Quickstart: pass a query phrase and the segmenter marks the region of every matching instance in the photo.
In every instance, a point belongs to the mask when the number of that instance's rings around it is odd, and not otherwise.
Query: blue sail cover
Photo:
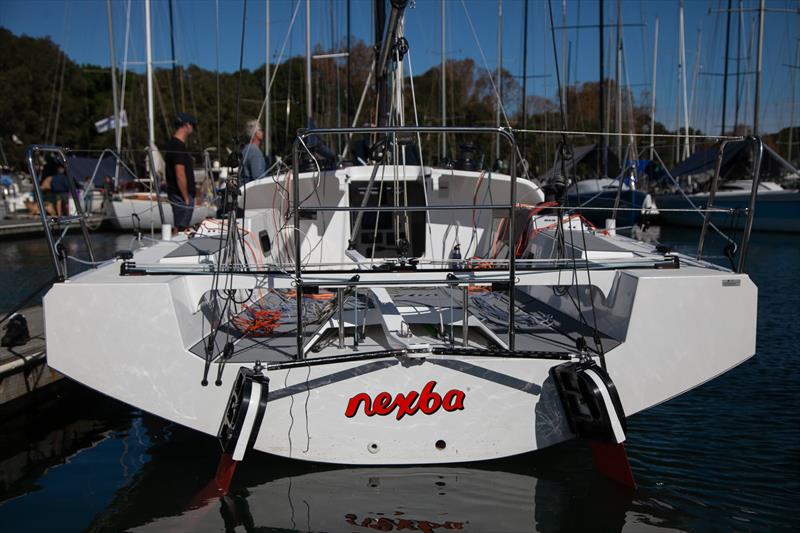
[[[601,146],[598,144],[587,145],[574,147],[571,158],[564,162],[565,169],[568,176],[572,175],[575,167],[582,163],[591,168],[598,169],[601,155]],[[606,146],[606,161],[609,175],[607,177],[616,177],[620,174],[621,170],[620,162],[616,155]],[[552,168],[537,178],[541,183],[546,184],[556,177],[561,175],[561,162],[559,153]]]
[[[83,183],[91,177],[95,171],[97,165],[98,157],[93,157],[81,156],[74,154],[68,154],[67,159],[69,172],[79,183]],[[114,177],[116,169],[116,158],[110,154],[103,157],[94,179],[94,188],[103,188],[106,177]],[[119,165],[118,184],[127,183],[136,179],[123,165]]]
[[[749,147],[750,143],[746,140],[730,142],[724,148],[721,176],[722,181],[733,179],[752,179],[754,152]],[[714,171],[718,152],[718,145],[707,149],[697,151],[687,159],[676,165],[671,171],[673,177],[696,175]],[[771,179],[780,178],[783,174],[797,172],[794,168],[768,145],[764,142],[760,171],[761,179],[769,178]]]
[[[634,168],[637,174],[644,174],[652,161],[644,159],[638,160],[624,160],[624,168],[629,169]]]
[[[701,174],[710,171],[714,170],[718,153],[718,145],[711,148],[703,150],[699,150],[693,154],[687,159],[681,162],[671,169],[672,176],[676,178],[680,176]],[[723,169],[748,145],[747,141],[736,141],[726,144],[723,156]],[[727,174],[723,170],[723,174]]]

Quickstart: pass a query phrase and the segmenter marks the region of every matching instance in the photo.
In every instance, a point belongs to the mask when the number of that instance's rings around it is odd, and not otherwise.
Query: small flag
[[[115,129],[115,124],[114,115],[100,120],[95,122],[95,126],[98,133],[102,133],[111,130]],[[121,127],[126,127],[128,126],[126,113],[124,109],[120,114],[120,123]]]

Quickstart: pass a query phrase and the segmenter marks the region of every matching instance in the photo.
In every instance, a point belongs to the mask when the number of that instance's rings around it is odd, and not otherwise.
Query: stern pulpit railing
[[[309,138],[327,135],[351,135],[355,134],[384,135],[387,143],[396,143],[398,136],[408,135],[453,133],[458,134],[484,134],[495,135],[506,140],[511,148],[510,182],[508,203],[461,206],[415,206],[401,205],[386,207],[366,205],[380,165],[376,163],[369,181],[362,205],[345,207],[330,205],[304,207],[301,200],[299,179],[292,179],[292,217],[294,229],[294,281],[296,285],[297,323],[297,352],[299,358],[303,358],[305,338],[303,328],[303,270],[301,251],[302,240],[300,226],[301,212],[313,213],[331,211],[343,211],[356,214],[356,224],[352,231],[357,233],[364,212],[375,212],[386,211],[401,212],[469,209],[478,210],[502,210],[508,212],[507,235],[507,245],[510,252],[508,260],[508,278],[504,276],[503,283],[507,284],[509,295],[514,295],[516,280],[516,260],[514,251],[514,211],[516,203],[517,156],[517,144],[513,131],[507,128],[485,127],[437,127],[404,126],[400,127],[367,127],[300,130],[293,145],[293,175],[299,176],[302,151],[309,152],[306,142]],[[515,341],[514,321],[515,315],[514,298],[510,296],[508,310],[509,323],[508,330],[508,344],[510,351],[514,351]],[[464,281],[453,278],[443,283],[455,290]],[[362,283],[353,279],[351,287],[357,287]],[[439,279],[430,282],[442,283]]]
[[[57,280],[62,281],[69,277],[67,266],[67,256],[62,244],[63,239],[72,223],[79,222],[84,242],[92,265],[96,264],[85,213],[79,200],[78,192],[69,170],[66,154],[63,148],[49,145],[32,145],[27,148],[27,159],[45,235],[55,270]],[[68,178],[68,193],[76,214],[72,215],[51,216],[47,213],[46,206],[41,187],[42,172],[38,172],[34,160],[35,154],[53,154],[64,164]]]

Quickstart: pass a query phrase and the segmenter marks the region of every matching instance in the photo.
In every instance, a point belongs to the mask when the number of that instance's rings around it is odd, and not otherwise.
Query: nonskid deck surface
[[[243,309],[231,320],[221,326],[214,336],[214,359],[222,354],[226,343],[233,342],[233,352],[228,362],[241,363],[290,361],[297,358],[296,302],[294,293],[287,291],[266,291],[258,298],[254,298],[248,309]],[[345,348],[338,348],[338,315],[333,294],[307,295],[303,297],[304,345],[316,338],[307,351],[306,358],[352,355],[394,349],[376,320],[377,309],[365,288],[356,294],[350,293],[345,298],[343,317],[345,328]],[[463,346],[463,290],[443,287],[388,288],[394,303],[403,313],[418,341],[441,346]],[[574,319],[517,289],[515,293],[515,350],[523,352],[575,353],[579,337],[590,339],[595,334],[591,324]],[[483,286],[469,291],[469,343],[472,348],[497,348],[508,335],[508,297],[506,291],[495,291]],[[242,320],[250,319],[252,308],[280,311],[277,326],[269,333],[248,334],[242,326]],[[211,333],[207,332],[189,351],[205,359]],[[621,341],[599,332],[604,352],[619,345]],[[203,305],[205,318],[214,320],[213,305]],[[356,323],[359,334],[357,344],[353,334]]]

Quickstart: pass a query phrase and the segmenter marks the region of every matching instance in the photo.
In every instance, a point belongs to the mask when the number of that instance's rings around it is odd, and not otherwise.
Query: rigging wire
[[[482,47],[468,10],[464,1],[465,0],[461,0],[461,4],[467,19],[470,29],[479,51],[489,80],[499,105],[499,109],[508,128],[511,128],[511,124],[502,101],[498,88],[494,81],[492,73],[488,66],[488,62]],[[524,159],[518,146],[515,147],[520,164]]]
[[[583,220],[579,220],[584,253],[587,254],[584,261],[587,276],[589,301],[593,320],[593,338],[603,369],[606,368],[604,352],[597,324],[597,316],[594,301],[586,242],[585,227]],[[586,323],[582,308],[582,297],[577,291],[577,273],[578,269],[574,234],[572,220],[568,218],[568,227],[570,235],[570,253],[572,260],[572,274],[573,282],[572,287],[576,288],[577,303],[570,293],[570,285],[560,292],[567,295],[574,304],[582,322]],[[560,75],[558,68],[559,63],[555,37],[555,28],[551,0],[548,0],[548,12],[553,53],[559,97],[559,107],[562,131],[567,130],[567,126]],[[566,179],[566,156],[572,151],[566,134],[562,132],[561,137],[560,156],[562,175],[562,179]],[[563,220],[559,215],[559,223],[556,227],[556,235],[560,255],[567,251],[563,225]],[[580,336],[577,348],[584,350],[588,348],[585,338]],[[573,184],[576,177],[576,167],[572,164]],[[565,183],[563,189],[563,196],[565,200],[567,188]],[[558,287],[553,287],[554,293],[559,294]],[[509,253],[515,253],[511,249]]]
[[[215,319],[217,323],[212,323],[206,347],[204,370],[202,384],[208,385],[207,377],[216,347],[216,338],[230,310],[238,315],[238,306],[245,304],[252,296],[254,291],[250,290],[248,296],[242,300],[236,300],[236,291],[233,287],[233,267],[239,264],[239,250],[241,250],[241,262],[246,271],[248,264],[244,234],[238,231],[238,225],[236,221],[236,211],[238,203],[238,181],[234,179],[227,182],[224,205],[227,216],[227,229],[224,223],[219,231],[225,233],[224,237],[220,235],[218,253],[219,263],[229,267],[220,292],[220,268],[214,271],[212,283],[212,312],[222,307]],[[242,21],[242,31],[241,35],[236,99],[234,141],[238,145],[239,120],[241,101],[241,86],[243,71],[243,61],[247,6],[247,0],[243,2]],[[232,356],[233,350],[230,328],[225,328],[224,348],[217,369],[216,385],[220,385],[226,361]],[[241,151],[234,151],[231,157],[240,157]],[[246,195],[243,199],[246,205]],[[220,307],[220,297],[223,303]]]
[[[417,107],[414,82],[413,70],[411,60],[411,53],[410,50],[405,54],[408,60],[409,78],[412,101],[412,107],[414,115],[415,126],[419,127],[418,111]],[[429,205],[427,186],[425,175],[425,169],[422,145],[421,136],[419,132],[416,133],[420,161],[421,177],[425,205]],[[426,224],[428,231],[428,238],[431,246],[433,246],[432,232],[430,222],[430,212],[425,210]]]

